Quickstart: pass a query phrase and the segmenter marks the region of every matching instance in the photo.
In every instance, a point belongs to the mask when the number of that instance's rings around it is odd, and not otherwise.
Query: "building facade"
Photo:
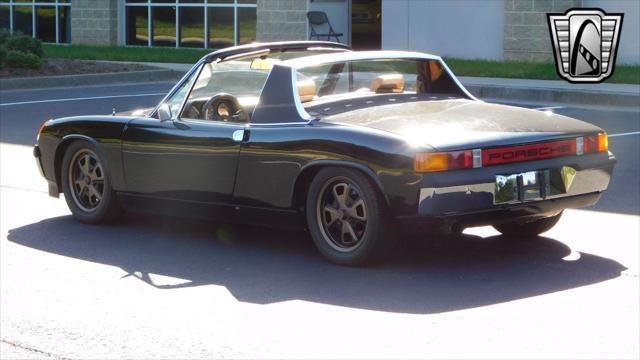
[[[39,38],[46,42],[101,45],[189,47],[214,49],[257,41],[271,41],[307,39],[311,29],[306,17],[308,11],[322,11],[326,13],[335,32],[341,34],[340,41],[351,45],[357,49],[383,49],[424,51],[456,58],[553,62],[546,14],[550,12],[563,12],[574,7],[596,7],[608,12],[621,12],[625,14],[618,54],[618,63],[640,64],[640,1],[636,0],[0,0],[0,27],[22,32]],[[328,33],[328,25],[317,28],[318,33]]]

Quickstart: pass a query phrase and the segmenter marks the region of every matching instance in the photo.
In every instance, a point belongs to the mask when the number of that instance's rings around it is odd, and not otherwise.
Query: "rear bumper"
[[[526,200],[520,200],[516,197],[511,201],[501,203],[496,198],[496,182],[470,184],[436,188],[421,188],[419,198],[419,214],[423,215],[442,216],[461,214],[480,211],[507,209],[516,205],[555,199],[570,197],[592,193],[598,193],[607,189],[610,179],[610,173],[605,169],[592,169],[576,170],[570,167],[564,167],[575,171],[574,175],[570,182],[563,183],[562,193],[536,196]],[[548,170],[555,175],[562,173],[562,167]]]
[[[519,204],[513,204],[507,207],[491,209],[445,216],[420,216],[397,218],[400,228],[409,233],[422,232],[430,232],[438,230],[447,231],[457,228],[459,229],[467,227],[499,224],[515,220],[527,221],[552,216],[568,208],[579,208],[593,205],[598,202],[602,194],[600,192],[540,201],[535,201]]]
[[[436,173],[425,177],[419,190],[417,206],[417,216],[402,217],[399,219],[430,224],[453,223],[464,225],[485,225],[508,221],[518,218],[550,216],[567,208],[575,208],[593,205],[599,200],[601,193],[607,189],[616,160],[612,153],[602,153],[594,155],[574,157],[488,167],[464,171]],[[532,172],[546,175],[540,186],[543,190],[533,196],[522,196],[522,191],[512,199],[505,201],[503,192],[496,198],[498,190],[496,177],[523,173]]]

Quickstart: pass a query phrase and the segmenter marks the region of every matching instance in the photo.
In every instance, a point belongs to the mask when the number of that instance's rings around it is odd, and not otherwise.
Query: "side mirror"
[[[171,120],[172,118],[171,109],[169,105],[165,103],[158,108],[158,117],[161,122]]]

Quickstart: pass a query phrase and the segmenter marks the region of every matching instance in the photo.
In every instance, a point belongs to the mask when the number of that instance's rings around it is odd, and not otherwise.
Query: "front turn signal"
[[[45,127],[48,123],[51,120],[47,120],[43,122],[38,131],[36,141],[39,140],[40,137],[43,132]]]

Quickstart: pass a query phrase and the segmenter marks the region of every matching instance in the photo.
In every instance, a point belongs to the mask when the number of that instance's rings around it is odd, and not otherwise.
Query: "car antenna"
[[[115,116],[116,114],[116,109],[117,108],[113,107],[112,112],[112,116]]]

